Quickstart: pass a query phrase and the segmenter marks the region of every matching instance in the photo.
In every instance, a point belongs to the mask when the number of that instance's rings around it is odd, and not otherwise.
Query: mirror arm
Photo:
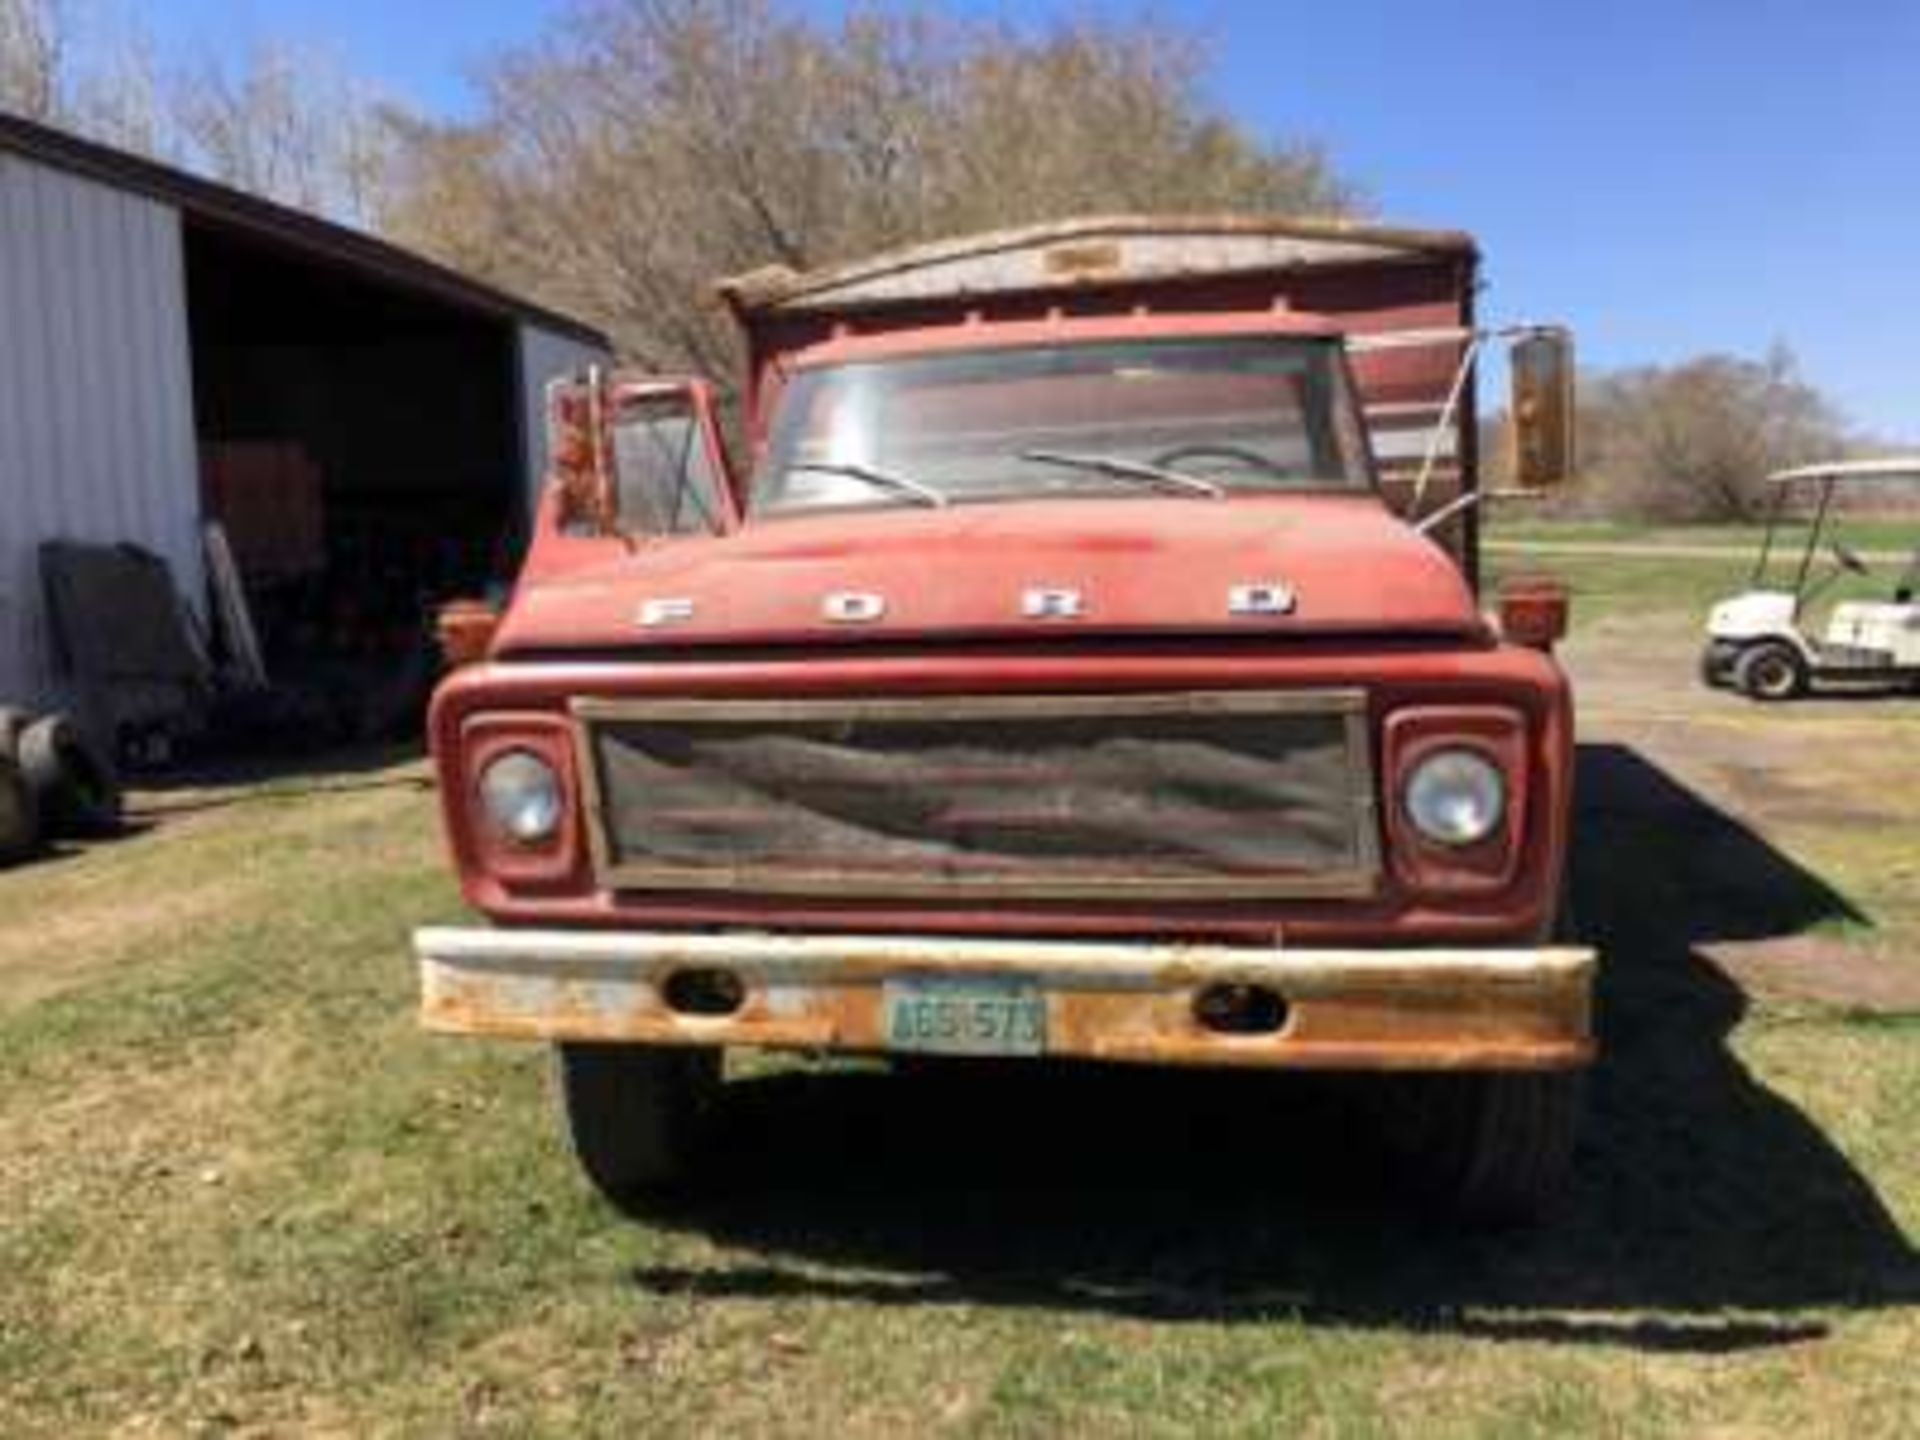
[[[1478,490],[1464,492],[1428,515],[1412,523],[1415,533],[1423,535],[1428,534],[1454,516],[1474,507],[1486,498],[1486,492]]]
[[[1422,465],[1414,484],[1409,514],[1419,516],[1446,431],[1453,425],[1467,383],[1485,338],[1484,333],[1474,333],[1466,345],[1441,413],[1432,430]],[[1451,505],[1436,513],[1444,514],[1453,509]]]
[[[1433,428],[1414,486],[1407,519],[1424,533],[1430,522],[1418,520],[1447,429],[1454,423],[1468,380],[1484,346],[1490,341],[1517,341],[1543,335],[1565,335],[1564,325],[1533,322],[1518,322],[1496,327],[1440,327],[1348,336],[1344,344],[1350,354],[1465,343],[1465,348],[1440,415]],[[1456,500],[1428,520],[1436,524],[1462,508]]]
[[[1431,514],[1412,525],[1416,533],[1425,535],[1455,515],[1489,500],[1520,500],[1537,503],[1542,497],[1538,491],[1508,488],[1496,490],[1478,489],[1461,494]]]
[[[1565,325],[1539,322],[1518,322],[1502,326],[1474,328],[1458,327],[1441,327],[1349,335],[1344,342],[1349,354],[1364,354],[1380,351],[1437,346],[1467,342],[1484,343],[1489,341],[1518,340],[1544,335],[1562,335],[1566,333]]]

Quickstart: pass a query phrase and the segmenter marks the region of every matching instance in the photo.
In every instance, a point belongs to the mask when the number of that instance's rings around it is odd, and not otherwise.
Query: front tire
[[[1756,643],[1742,652],[1734,667],[1734,683],[1742,693],[1756,700],[1775,702],[1793,699],[1805,694],[1809,685],[1810,674],[1805,658],[1792,644],[1775,640]]]
[[[1463,1220],[1495,1227],[1538,1222],[1566,1186],[1583,1106],[1584,1072],[1578,1071],[1543,1072],[1480,1072],[1405,1077],[1398,1089],[1392,1125],[1403,1161],[1409,1162],[1419,1183]]]
[[[1702,650],[1698,667],[1699,679],[1704,686],[1713,689],[1723,688],[1728,684],[1734,660],[1737,654],[1736,648],[1726,642],[1716,640],[1708,643]]]
[[[574,1154],[592,1184],[619,1208],[631,1210],[647,1198],[688,1180],[696,1167],[722,1083],[722,1050],[710,1047],[652,1047],[620,1044],[570,1043],[556,1047],[556,1074],[563,1117]]]

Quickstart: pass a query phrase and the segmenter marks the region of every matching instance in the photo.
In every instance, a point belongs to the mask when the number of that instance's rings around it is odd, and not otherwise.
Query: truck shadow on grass
[[[1012,1304],[1210,1321],[1295,1317],[1311,1322],[1710,1352],[1817,1339],[1832,1311],[1920,1302],[1920,1262],[1871,1185],[1805,1114],[1755,1080],[1725,1043],[1748,1009],[1744,993],[1695,949],[1713,941],[1766,938],[1860,917],[1846,899],[1746,827],[1623,746],[1584,747],[1575,894],[1583,932],[1603,949],[1603,1059],[1592,1079],[1589,1116],[1571,1195],[1549,1225],[1513,1234],[1458,1233],[1404,1192],[1360,1139],[1342,1087],[1320,1078],[989,1066],[902,1076],[859,1070],[794,1070],[730,1084],[719,1174],[656,1219],[765,1256],[709,1269],[641,1268],[634,1279],[650,1292],[843,1298],[882,1304]]]

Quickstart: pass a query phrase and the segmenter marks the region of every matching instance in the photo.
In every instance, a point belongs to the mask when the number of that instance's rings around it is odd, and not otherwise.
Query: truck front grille
[[[576,701],[593,852],[602,884],[624,889],[715,890],[870,898],[1016,897],[1057,899],[1346,896],[1370,893],[1378,875],[1378,843],[1363,696],[1350,690],[1083,696],[1014,696],[792,701]]]

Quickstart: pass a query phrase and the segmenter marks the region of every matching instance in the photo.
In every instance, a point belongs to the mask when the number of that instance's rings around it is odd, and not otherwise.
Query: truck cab
[[[809,275],[758,273],[723,288],[747,337],[743,465],[729,459],[712,390],[697,382],[587,376],[554,392],[556,467],[513,599],[436,693],[429,725],[447,833],[466,898],[488,923],[417,932],[424,1024],[437,1031],[553,1042],[571,1138],[589,1178],[623,1203],[677,1180],[696,1162],[728,1048],[1340,1071],[1381,1080],[1383,1127],[1466,1211],[1503,1218],[1537,1210],[1565,1168],[1591,1036],[1592,953],[1560,936],[1574,741],[1569,693],[1537,591],[1484,615],[1472,566],[1472,245],[1462,237],[1276,221],[1131,218],[976,237]],[[1406,445],[1410,415],[1453,438]]]

